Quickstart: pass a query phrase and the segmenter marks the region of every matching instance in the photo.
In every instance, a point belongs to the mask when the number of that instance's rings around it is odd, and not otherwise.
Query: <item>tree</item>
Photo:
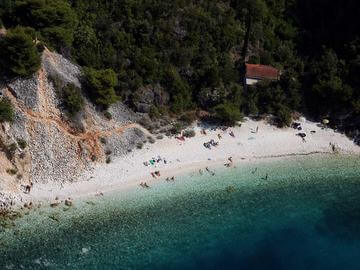
[[[166,74],[164,83],[168,88],[170,92],[172,102],[173,102],[171,109],[175,112],[180,112],[184,110],[188,109],[193,105],[192,102],[191,90],[187,82],[183,79],[175,68],[176,67],[170,66],[172,67],[169,67]]]
[[[318,114],[327,114],[331,112],[338,112],[345,108],[350,106],[353,93],[353,89],[348,84],[343,81],[344,77],[344,63],[338,57],[336,53],[332,50],[325,49],[319,60],[313,63],[312,71],[313,83],[307,96],[310,107]]]
[[[74,36],[74,54],[79,64],[83,66],[93,67],[97,67],[101,64],[100,57],[100,43],[93,28],[92,29],[89,25],[85,25],[81,24],[77,29]]]
[[[11,103],[9,99],[5,98],[2,98],[0,101],[0,122],[11,122],[14,120],[15,114]]]
[[[242,113],[240,111],[239,107],[233,104],[228,102],[224,102],[224,103],[217,105],[214,109],[217,118],[224,123],[232,126],[232,125],[236,124],[237,121],[240,121],[243,117]]]
[[[254,23],[261,22],[265,17],[267,13],[267,8],[266,3],[262,0],[246,0],[242,1],[234,0],[230,3],[235,9],[239,18],[242,16],[246,17],[245,24],[245,29],[246,29],[244,42],[241,55],[244,62],[246,57],[248,49],[249,42],[252,29]]]
[[[98,70],[91,68],[86,68],[85,72],[87,84],[90,91],[90,95],[95,103],[106,108],[112,104],[118,102],[119,98],[116,94],[114,88],[118,83],[117,74],[111,69]]]
[[[64,104],[70,115],[70,116],[74,116],[83,109],[84,105],[84,100],[81,91],[81,89],[77,87],[73,84],[69,84],[64,87],[63,92]]]
[[[40,67],[41,61],[40,56],[35,45],[32,38],[28,33],[26,28],[19,27],[9,30],[5,36],[0,40],[0,72],[12,77],[20,76],[25,77],[29,76],[36,72]]]
[[[78,22],[76,14],[67,1],[63,0],[20,0],[15,2],[15,6],[11,16],[12,20],[12,24],[20,24],[25,26],[29,26],[39,31],[40,31],[42,37],[53,47],[57,49],[71,46],[73,39],[74,32]]]

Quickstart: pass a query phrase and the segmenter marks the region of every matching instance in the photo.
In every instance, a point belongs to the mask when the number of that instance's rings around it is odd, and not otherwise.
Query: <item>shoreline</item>
[[[111,164],[99,164],[90,172],[86,173],[74,183],[59,183],[35,184],[29,195],[23,195],[20,204],[31,201],[36,202],[46,202],[63,201],[68,198],[75,199],[92,197],[114,192],[125,192],[131,188],[141,188],[140,183],[145,181],[150,187],[160,181],[164,181],[168,177],[182,175],[193,172],[198,172],[200,168],[205,171],[205,167],[218,168],[229,162],[228,158],[232,157],[233,162],[230,166],[242,165],[301,156],[313,155],[330,156],[335,154],[344,155],[360,155],[360,147],[357,146],[344,135],[327,128],[323,129],[316,123],[304,120],[301,124],[302,131],[295,130],[291,128],[279,129],[263,121],[246,120],[240,127],[230,128],[226,131],[206,129],[206,135],[201,134],[202,127],[195,126],[196,137],[186,139],[182,141],[174,137],[158,140],[153,144],[145,144],[142,150],[138,149],[122,157],[116,157]],[[220,144],[210,149],[206,148],[203,143],[213,140]],[[300,132],[307,133],[306,141],[295,135]],[[162,176],[154,178],[150,174],[158,170]],[[148,162],[153,158],[162,160],[152,165]],[[331,144],[335,145],[336,151],[331,148]],[[229,135],[230,131],[234,132],[234,137]],[[150,164],[145,167],[144,162]]]

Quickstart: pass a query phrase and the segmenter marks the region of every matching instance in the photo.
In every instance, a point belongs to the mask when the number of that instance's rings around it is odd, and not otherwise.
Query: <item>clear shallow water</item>
[[[186,175],[172,183],[162,182],[148,190],[139,189],[122,194],[115,193],[105,197],[75,203],[74,208],[39,209],[17,221],[15,228],[0,231],[0,268],[51,269],[341,269],[360,269],[360,158],[331,158],[305,157],[288,160],[265,162],[250,166],[245,164],[233,169],[218,169],[215,178],[208,175]],[[268,173],[268,180],[260,179]]]

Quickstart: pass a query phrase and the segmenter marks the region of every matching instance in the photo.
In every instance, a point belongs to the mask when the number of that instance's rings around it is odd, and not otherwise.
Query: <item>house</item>
[[[277,80],[279,79],[281,74],[279,70],[273,67],[265,65],[255,64],[246,64],[246,73],[245,77],[246,81],[246,85],[253,85],[260,81],[265,80]]]

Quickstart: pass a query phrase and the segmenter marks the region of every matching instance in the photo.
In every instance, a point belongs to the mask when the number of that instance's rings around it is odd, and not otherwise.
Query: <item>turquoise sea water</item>
[[[0,230],[0,269],[194,269],[360,269],[360,157],[325,157],[313,156],[292,159],[266,161],[253,165],[243,164],[234,169],[217,168],[216,176],[192,174],[177,178],[174,183],[161,181],[148,190],[139,188],[125,193],[115,193],[99,198],[76,201],[74,207],[40,208],[15,221],[15,228]]]

